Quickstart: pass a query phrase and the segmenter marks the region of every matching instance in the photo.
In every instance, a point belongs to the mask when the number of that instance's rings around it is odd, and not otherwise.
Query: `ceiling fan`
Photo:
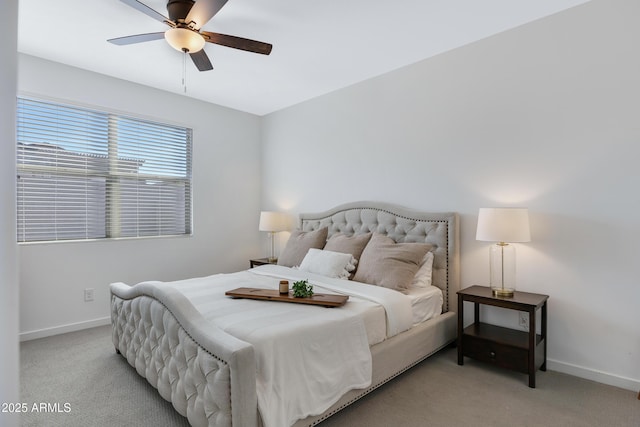
[[[148,33],[109,39],[108,42],[118,45],[125,45],[156,40],[165,38],[172,47],[181,52],[188,53],[198,70],[203,71],[212,70],[213,66],[203,48],[207,42],[250,52],[269,55],[272,49],[271,44],[239,37],[200,30],[227,2],[227,0],[168,0],[167,7],[169,18],[137,0],[121,0],[121,1],[156,20],[162,22],[171,28],[163,32]]]

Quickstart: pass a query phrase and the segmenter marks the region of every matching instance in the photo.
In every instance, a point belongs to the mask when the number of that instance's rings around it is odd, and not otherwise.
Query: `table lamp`
[[[274,263],[278,260],[275,254],[275,234],[278,232],[289,230],[289,219],[287,215],[280,212],[262,211],[260,215],[259,228],[260,231],[266,231],[269,233],[271,244],[271,252],[269,258],[268,257],[270,263]]]
[[[515,289],[515,247],[509,243],[530,242],[530,232],[528,208],[480,208],[478,218],[476,240],[497,242],[490,247],[490,286],[494,296],[507,297],[512,297]]]

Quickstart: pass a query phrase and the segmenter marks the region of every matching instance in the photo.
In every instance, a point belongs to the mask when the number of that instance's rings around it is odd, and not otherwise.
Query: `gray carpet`
[[[489,426],[640,427],[640,403],[635,393],[550,371],[537,373],[537,389],[529,389],[525,375],[497,369],[467,359],[463,367],[456,365],[456,350],[449,347],[322,423],[321,427],[365,426],[369,427],[408,426]],[[163,400],[151,386],[135,372],[122,356],[116,354],[110,339],[110,327],[107,326],[21,343],[21,400],[28,404],[30,411],[22,416],[22,426],[83,426],[188,426],[187,420],[173,410],[171,404]],[[34,403],[49,404],[46,412],[31,412]]]

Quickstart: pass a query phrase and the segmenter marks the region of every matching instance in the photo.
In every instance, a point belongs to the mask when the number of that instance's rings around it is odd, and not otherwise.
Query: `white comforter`
[[[410,328],[412,324],[411,305],[409,298],[395,291],[350,281],[329,278],[274,265],[265,265],[252,270],[167,283],[154,282],[159,286],[172,286],[185,295],[204,317],[228,333],[253,345],[256,351],[257,396],[259,409],[265,427],[289,426],[299,419],[322,413],[349,390],[368,387],[371,382],[371,355],[362,314],[362,305],[382,304],[386,313],[387,338]],[[241,287],[278,288],[278,281],[283,278],[291,281],[308,279],[317,293],[338,293],[350,295],[350,302],[339,308],[327,308],[307,305],[243,299],[232,299],[224,295],[225,291]]]

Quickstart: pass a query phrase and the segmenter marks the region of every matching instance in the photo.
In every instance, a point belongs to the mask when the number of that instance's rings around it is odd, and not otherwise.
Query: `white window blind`
[[[110,113],[30,99],[19,98],[17,112],[17,205],[18,241],[22,242],[175,235],[191,234],[191,183],[192,133],[190,129],[132,118]]]

